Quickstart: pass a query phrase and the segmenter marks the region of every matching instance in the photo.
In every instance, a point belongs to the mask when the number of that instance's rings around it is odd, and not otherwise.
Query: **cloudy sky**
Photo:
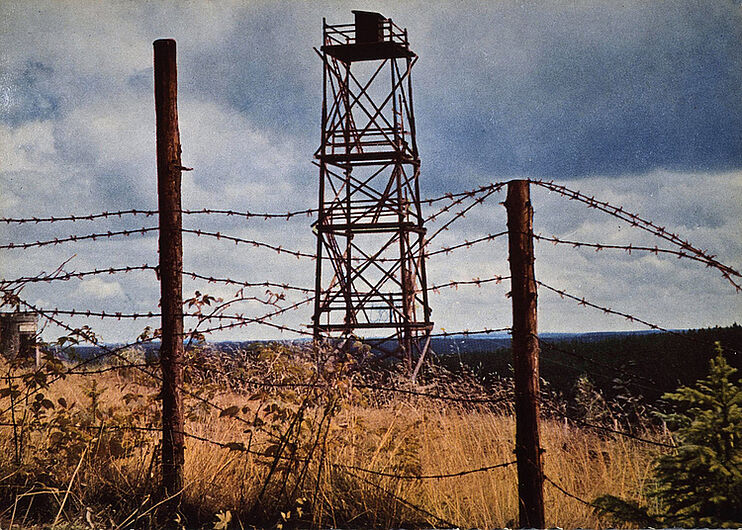
[[[514,178],[545,178],[611,202],[674,231],[738,270],[742,267],[742,7],[734,1],[514,2],[206,2],[19,2],[4,0],[0,10],[0,217],[19,217],[79,214],[156,206],[152,40],[173,37],[178,43],[180,122],[184,164],[195,169],[183,176],[183,207],[276,212],[316,207],[318,175],[310,160],[319,142],[322,66],[312,47],[320,45],[323,16],[331,23],[352,22],[351,8],[377,10],[409,30],[411,47],[420,57],[413,74],[423,197],[432,197]],[[688,260],[644,254],[570,248],[537,242],[536,275],[547,284],[668,328],[700,327],[740,321],[742,296],[715,271]],[[0,276],[9,279],[57,269],[63,262],[67,271],[157,263],[155,232],[142,235],[24,250],[0,250]],[[22,296],[39,307],[130,312],[157,311],[158,285],[152,270],[27,286]],[[185,268],[203,275],[313,286],[314,262],[247,246],[184,235]],[[533,192],[537,233],[597,243],[668,245],[615,219],[537,188]],[[430,295],[436,327],[452,331],[509,325],[508,282],[497,285],[444,289]],[[186,216],[184,225],[313,252],[312,218],[300,217],[287,221]],[[504,240],[431,258],[428,267],[430,284],[508,274]],[[642,329],[625,321],[540,292],[540,328],[545,331]],[[69,235],[156,226],[156,218],[130,217],[109,220],[2,226],[0,244],[28,242]],[[502,194],[493,196],[431,243],[432,250],[506,229]],[[132,340],[147,323],[69,319],[76,326],[88,324],[106,341]],[[270,328],[250,326],[214,338],[289,338]],[[198,290],[230,299],[237,288],[186,280],[186,295]],[[275,321],[295,327],[309,322],[309,305]],[[247,301],[228,310],[256,317],[271,310]],[[50,325],[44,338],[54,339],[63,332]],[[286,303],[301,300],[302,294],[288,294]],[[245,294],[264,295],[263,288]]]

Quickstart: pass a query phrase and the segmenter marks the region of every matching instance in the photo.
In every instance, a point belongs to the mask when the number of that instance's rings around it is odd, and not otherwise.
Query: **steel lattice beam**
[[[364,340],[386,356],[395,356],[405,360],[410,371],[414,360],[425,356],[433,326],[428,299],[424,249],[425,230],[420,201],[419,184],[420,163],[416,144],[411,71],[418,57],[410,50],[407,32],[377,13],[355,12],[355,25],[329,25],[323,21],[323,45],[319,51],[323,64],[322,139],[315,156],[319,172],[319,214],[313,227],[317,237],[317,256],[313,326],[315,340],[363,336]]]

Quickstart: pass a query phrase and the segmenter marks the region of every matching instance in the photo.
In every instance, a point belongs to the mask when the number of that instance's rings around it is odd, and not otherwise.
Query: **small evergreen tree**
[[[654,473],[654,485],[648,489],[647,494],[658,501],[662,514],[650,515],[637,505],[612,496],[604,496],[594,500],[600,514],[611,513],[616,518],[641,524],[658,523],[664,526],[705,527],[742,527],[742,388],[731,379],[736,370],[727,364],[719,342],[716,347],[717,356],[711,360],[709,375],[696,383],[694,387],[680,387],[676,392],[664,394],[663,399],[673,407],[674,413],[660,415],[673,433],[678,445],[673,453],[661,456],[657,461]]]

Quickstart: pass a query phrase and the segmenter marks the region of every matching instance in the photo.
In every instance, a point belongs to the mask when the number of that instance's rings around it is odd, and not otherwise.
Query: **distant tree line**
[[[553,339],[542,342],[540,373],[552,391],[572,400],[579,389],[578,382],[587,378],[601,391],[606,399],[615,399],[630,394],[652,404],[666,392],[670,392],[682,385],[692,385],[700,375],[708,371],[709,362],[715,355],[715,342],[721,343],[730,366],[742,370],[742,326],[735,324],[728,327],[719,327],[670,333],[666,332],[620,336],[594,341],[569,340],[563,341]],[[471,371],[483,381],[495,381],[512,374],[512,354],[510,348],[502,347],[496,349],[439,355],[438,362],[453,372],[464,370]]]

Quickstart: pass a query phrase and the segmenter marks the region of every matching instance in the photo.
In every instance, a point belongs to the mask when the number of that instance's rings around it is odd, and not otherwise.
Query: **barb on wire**
[[[247,282],[234,280],[230,278],[222,278],[203,275],[193,272],[185,271],[181,271],[182,274],[193,279],[197,279],[204,280],[210,283],[220,283],[244,287],[272,287],[287,290],[292,290],[307,293],[313,293],[314,289],[296,286],[284,283],[271,282],[267,281],[261,282]]]
[[[341,464],[333,464],[337,467],[365,473],[378,476],[393,478],[401,480],[433,480],[440,479],[455,478],[482,472],[487,472],[492,470],[505,468],[513,465],[517,463],[516,461],[511,461],[503,463],[451,473],[423,475],[409,474],[406,475],[379,471],[364,468],[357,466]]]
[[[471,209],[478,205],[483,203],[486,199],[496,192],[501,190],[503,186],[495,186],[483,193],[483,195],[476,198],[473,203],[455,214],[455,215],[430,236],[425,239],[423,245],[427,245],[432,240],[445,230],[447,230],[450,225],[457,220],[464,217]]]
[[[511,332],[513,328],[509,327],[502,327],[500,328],[492,328],[473,331],[468,330],[454,331],[443,331],[438,333],[434,333],[429,336],[433,337],[439,337],[462,336],[466,336],[482,334],[489,334],[497,332]]]
[[[723,277],[733,285],[738,292],[742,290],[742,285],[734,281],[731,277],[742,277],[741,273],[715,259],[715,256],[695,247],[688,241],[683,239],[678,235],[669,231],[664,227],[625,210],[621,207],[614,206],[607,202],[598,200],[594,197],[585,195],[578,191],[572,190],[560,185],[541,180],[529,180],[529,182],[555,192],[571,200],[576,200],[585,204],[589,207],[602,211],[620,219],[634,227],[641,229],[676,245],[689,253],[696,255],[709,267],[713,267],[720,271]]]
[[[26,249],[34,247],[40,247],[52,245],[56,245],[69,242],[79,242],[79,241],[103,239],[122,235],[127,237],[133,235],[143,235],[149,232],[157,231],[159,227],[143,227],[137,229],[112,231],[82,235],[72,235],[60,238],[56,238],[48,240],[39,240],[35,242],[17,243],[9,243],[0,245],[0,249]]]
[[[580,305],[597,309],[607,314],[611,314],[622,317],[631,322],[636,322],[646,326],[651,329],[673,334],[680,336],[684,336],[683,334],[660,326],[627,313],[619,311],[613,310],[610,308],[601,306],[588,301],[583,296],[583,298],[570,294],[563,290],[552,287],[538,280],[535,282],[540,286],[557,294],[562,298],[567,298],[577,302]]]
[[[123,273],[148,270],[157,271],[157,267],[145,264],[137,266],[114,267],[95,269],[89,271],[75,272],[69,272],[60,267],[54,273],[48,274],[43,274],[33,277],[22,277],[14,279],[0,281],[0,285],[5,286],[20,284],[59,281],[67,281],[73,279],[81,279],[88,276]]]
[[[598,506],[575,495],[571,493],[557,483],[545,474],[543,476],[544,480],[550,484],[563,494],[570,498],[574,499],[587,506],[594,508],[598,508]]]
[[[502,232],[494,234],[490,234],[470,241],[466,240],[462,243],[448,247],[443,247],[438,250],[426,253],[426,257],[430,257],[438,254],[445,253],[447,254],[452,251],[461,248],[469,248],[473,245],[481,242],[490,241],[506,235],[509,233],[505,231],[506,232]]]
[[[447,528],[458,528],[458,526],[440,517],[421,507],[411,503],[399,496],[387,490],[381,486],[361,476],[355,474],[347,470],[343,470],[346,474],[363,482],[389,497],[413,510],[433,519],[434,521],[443,525]]]
[[[630,244],[624,245],[584,242],[557,238],[555,235],[550,237],[533,234],[534,239],[542,241],[549,241],[556,245],[561,244],[572,246],[574,248],[593,248],[597,252],[605,249],[626,251],[630,255],[634,252],[648,252],[656,255],[663,254],[673,255],[681,259],[688,259],[705,264],[710,267],[718,268],[716,264],[704,257],[681,250],[677,250],[660,248],[655,245],[654,247],[637,245]],[[731,278],[727,278],[733,285],[738,286]]]
[[[440,289],[447,288],[453,288],[458,289],[459,286],[468,285],[473,285],[480,287],[484,284],[493,282],[496,284],[500,284],[504,280],[510,279],[510,276],[504,276],[498,275],[493,277],[482,279],[478,278],[473,278],[472,280],[462,281],[451,281],[447,283],[434,285],[428,289],[438,294]]]
[[[42,223],[51,223],[69,221],[73,222],[80,221],[90,221],[103,218],[119,218],[130,215],[134,216],[139,215],[149,216],[158,215],[158,210],[126,209],[128,210],[120,210],[116,211],[77,215],[65,215],[59,216],[37,217],[18,218],[0,217],[0,223],[13,224],[24,224],[31,223],[35,224]]]

